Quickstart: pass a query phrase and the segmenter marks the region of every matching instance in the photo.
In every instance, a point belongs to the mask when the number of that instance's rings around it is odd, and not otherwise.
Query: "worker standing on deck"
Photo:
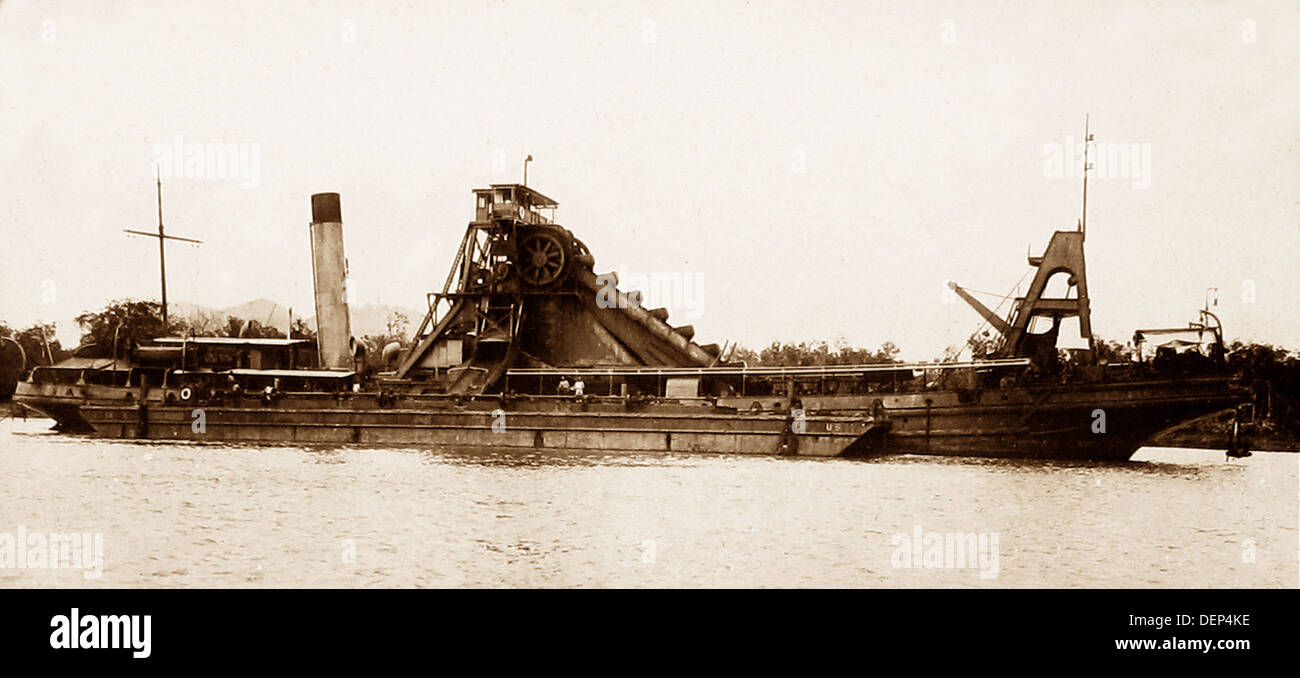
[[[585,388],[585,384],[580,376],[575,378],[575,381],[573,387],[574,395],[580,397],[584,395]]]
[[[571,391],[570,383],[567,378],[567,376],[562,376],[557,388],[557,395],[568,395]]]

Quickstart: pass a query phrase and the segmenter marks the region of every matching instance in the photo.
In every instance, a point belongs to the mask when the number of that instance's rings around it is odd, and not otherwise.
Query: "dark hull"
[[[880,412],[890,427],[878,452],[885,454],[925,454],[959,456],[1126,461],[1154,434],[1183,422],[1233,407],[1247,397],[1224,377],[1109,383],[1090,383],[966,391],[936,391],[868,396],[808,396],[803,399],[805,407],[823,412]]]
[[[570,403],[542,403],[526,409],[490,408],[491,402],[471,402],[456,409],[396,407],[313,408],[300,397],[254,407],[150,405],[146,408],[101,404],[83,406],[82,414],[102,437],[235,442],[384,445],[421,445],[579,450],[748,454],[795,454],[805,456],[838,456],[853,448],[868,432],[881,428],[868,417],[832,416],[806,418],[802,435],[791,434],[787,417],[771,414],[754,415],[712,412],[711,408],[656,408],[639,412],[618,411],[612,406]]]
[[[1190,419],[1231,407],[1243,398],[1226,380],[1217,378],[960,391],[844,396],[805,396],[803,403],[810,413],[800,424],[779,412],[750,412],[754,401],[746,398],[720,399],[716,405],[700,401],[639,404],[615,398],[455,398],[429,395],[327,394],[285,394],[270,400],[248,394],[215,402],[178,402],[174,392],[154,389],[142,408],[130,396],[135,391],[99,387],[83,394],[38,394],[25,384],[17,397],[25,405],[55,418],[68,431],[93,431],[102,437],[233,442],[386,445],[433,445],[540,449],[858,456],[909,454],[1056,459],[1126,460],[1153,434]]]
[[[1105,431],[1094,431],[1091,424],[1092,408],[1073,410],[1064,408],[1032,415],[1033,423],[1021,423],[1021,414],[1013,412],[983,417],[978,428],[972,430],[952,427],[951,417],[935,417],[930,432],[915,429],[895,431],[887,439],[886,452],[899,453],[999,457],[1081,459],[1117,461],[1126,460],[1152,436],[1187,419],[1223,410],[1233,403],[1206,403],[1202,404],[1176,404],[1124,407],[1113,405],[1107,407]]]
[[[54,429],[61,432],[70,433],[95,433],[95,427],[82,416],[82,408],[86,401],[77,398],[65,397],[28,397],[16,396],[13,400],[23,407],[39,416],[47,417],[55,421]]]

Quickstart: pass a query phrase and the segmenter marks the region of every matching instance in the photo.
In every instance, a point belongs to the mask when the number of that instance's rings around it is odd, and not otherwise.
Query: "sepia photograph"
[[[130,595],[253,588],[268,607],[278,591],[311,589],[908,589],[900,603],[943,590],[1014,590],[1297,591],[1300,578],[1300,5],[1290,1],[958,0],[310,1],[0,0],[0,599],[61,602],[27,621],[42,652],[149,659],[161,615]],[[1260,621],[1250,608],[1189,602],[1117,608],[1089,653],[1248,656]]]

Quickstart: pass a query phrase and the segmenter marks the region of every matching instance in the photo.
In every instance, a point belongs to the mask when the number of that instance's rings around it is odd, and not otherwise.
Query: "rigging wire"
[[[1005,295],[987,291],[977,290],[965,287],[962,288],[966,291],[1006,300],[1015,297],[1013,296],[1017,291],[1013,289],[1012,295]],[[1019,287],[1019,283],[1017,283],[1017,288]]]
[[[1034,269],[1031,268],[1025,272],[1012,288],[1010,294],[1004,295],[988,292],[982,292],[963,287],[967,291],[980,293],[995,297],[1002,299],[993,310],[993,315],[999,315],[1002,307],[1008,300],[1016,298],[1019,294],[1019,289],[1027,277]],[[970,339],[980,334],[990,324],[986,319],[969,335]],[[945,353],[957,348],[955,357],[959,356],[961,351],[966,349],[969,344],[969,337],[966,343],[959,350],[956,344],[950,344],[945,351]]]

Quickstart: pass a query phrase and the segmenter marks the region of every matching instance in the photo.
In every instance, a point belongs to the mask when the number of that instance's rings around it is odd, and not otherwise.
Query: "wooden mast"
[[[168,320],[168,309],[166,285],[165,250],[165,241],[171,239],[202,245],[202,241],[184,237],[165,235],[162,212],[161,175],[159,168],[155,165],[157,196],[158,225],[156,234],[128,229],[122,229],[129,234],[158,238],[159,252],[161,294],[161,312],[164,335],[169,327]]]

